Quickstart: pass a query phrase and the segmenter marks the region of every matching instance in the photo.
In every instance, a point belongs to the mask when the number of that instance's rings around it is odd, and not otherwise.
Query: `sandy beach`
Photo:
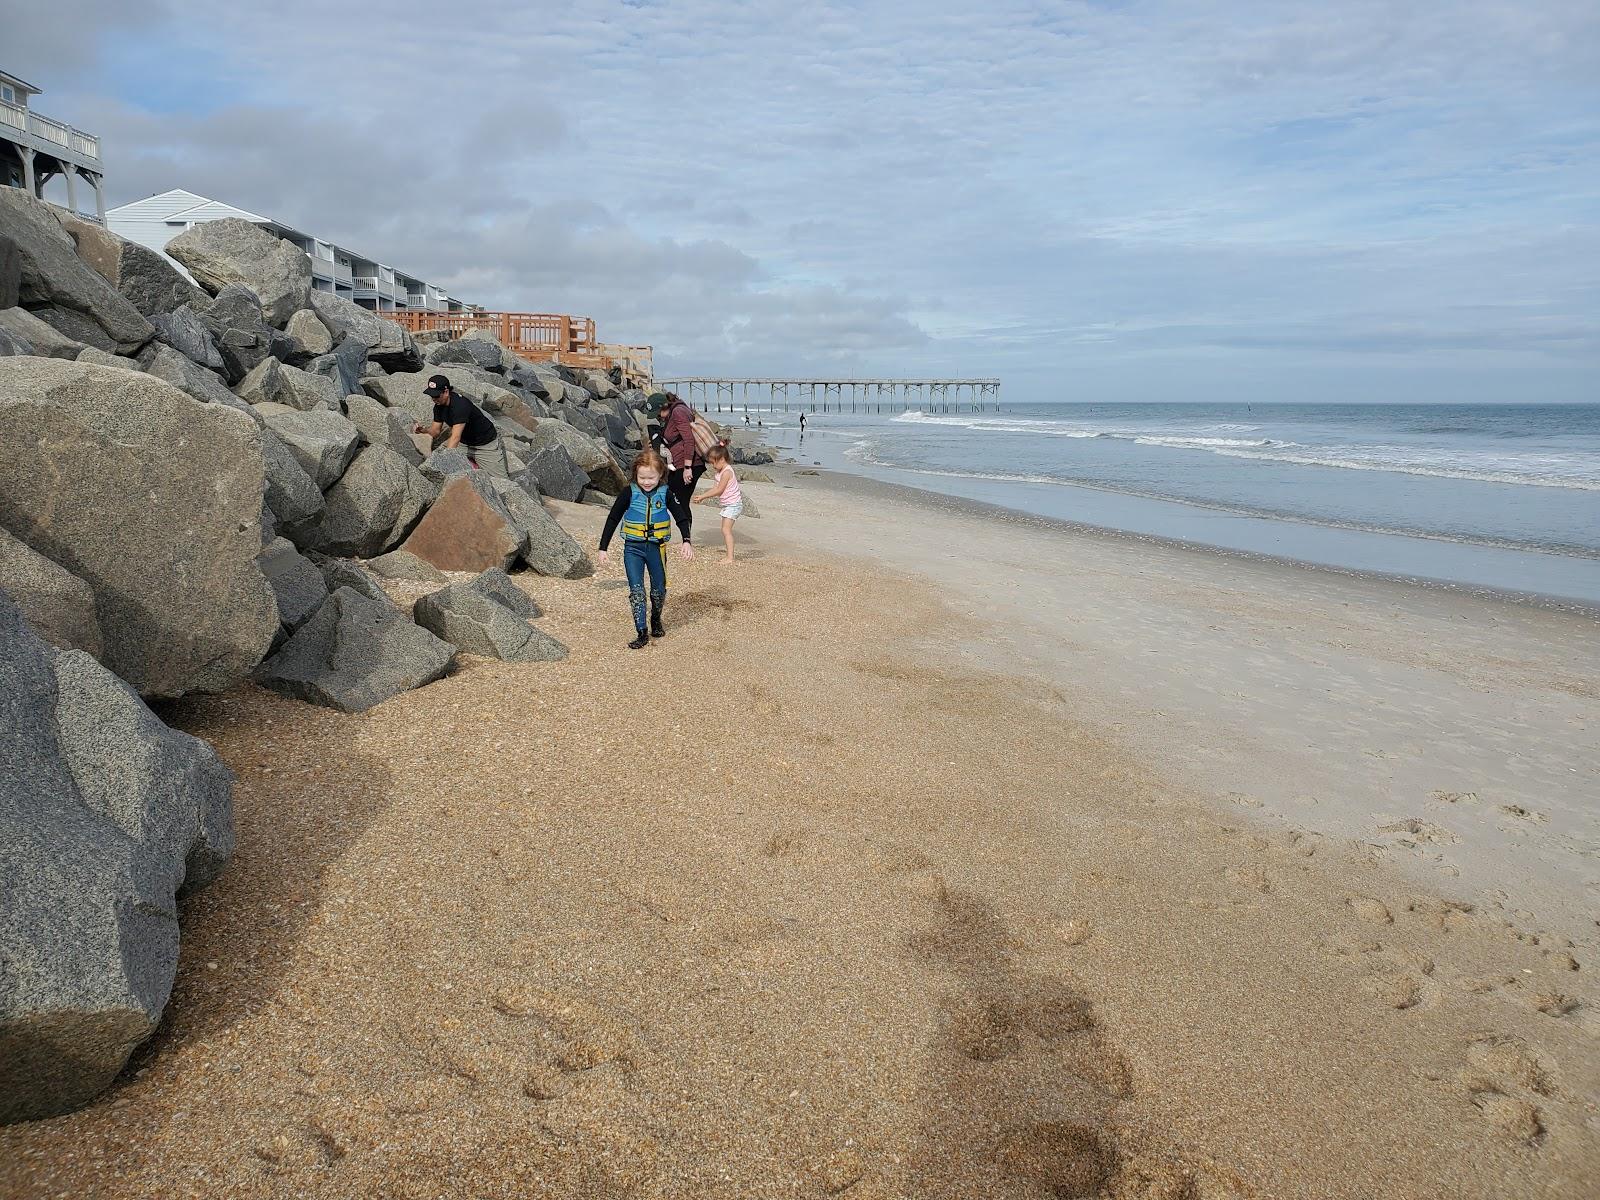
[[[693,565],[672,559],[667,641],[633,653],[619,561],[581,582],[519,577],[571,657],[545,666],[470,660],[451,677],[352,718],[249,687],[164,708],[165,719],[212,742],[236,775],[237,853],[224,875],[185,909],[182,960],[164,1028],[102,1100],[71,1116],[0,1129],[0,1195],[7,1197],[927,1197],[1288,1198],[1586,1198],[1600,1175],[1600,997],[1596,988],[1600,664],[1593,616],[1078,531],[850,479],[774,469],[775,483],[746,485],[763,516],[740,524],[744,558],[720,565],[708,527]],[[604,509],[551,503],[564,525],[592,546]]]

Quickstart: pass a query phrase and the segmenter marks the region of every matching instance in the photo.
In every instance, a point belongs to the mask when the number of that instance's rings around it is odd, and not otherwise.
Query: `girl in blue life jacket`
[[[655,451],[646,449],[635,458],[631,470],[632,485],[617,497],[606,519],[600,540],[598,557],[601,564],[608,562],[608,546],[620,522],[624,536],[624,565],[629,587],[629,598],[637,635],[628,648],[637,649],[647,646],[651,637],[663,638],[662,612],[666,593],[665,543],[670,539],[670,521],[676,521],[682,538],[681,556],[686,560],[694,558],[690,541],[691,519],[685,507],[664,483],[665,463]],[[644,580],[647,572],[650,580],[648,628],[646,622],[646,595]]]

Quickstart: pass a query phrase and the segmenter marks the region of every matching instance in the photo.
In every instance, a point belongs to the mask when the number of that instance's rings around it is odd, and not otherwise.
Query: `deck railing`
[[[629,384],[647,383],[650,377],[652,352],[650,347],[631,347],[598,343],[593,318],[556,314],[471,311],[427,311],[410,309],[383,314],[414,333],[442,332],[454,338],[473,330],[484,330],[521,357],[532,362],[550,362],[569,367],[607,371],[620,365]]]
[[[71,126],[51,119],[18,105],[0,100],[0,124],[29,133],[42,140],[67,149],[87,159],[99,160],[98,139]]]

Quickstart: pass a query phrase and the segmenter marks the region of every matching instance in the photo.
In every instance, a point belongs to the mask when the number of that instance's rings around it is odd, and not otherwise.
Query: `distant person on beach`
[[[716,499],[719,503],[722,534],[726,549],[726,563],[734,562],[734,524],[744,511],[742,491],[735,472],[730,462],[726,445],[719,443],[706,453],[712,471],[716,472],[716,485],[707,492],[693,498],[692,503],[701,503]]]
[[[448,433],[442,448],[463,448],[473,465],[498,478],[509,479],[509,465],[503,441],[491,421],[470,399],[455,392],[445,375],[433,375],[423,391],[433,401],[433,418],[431,423],[419,423],[413,427],[413,432],[427,435],[435,440]]]
[[[682,538],[681,557],[692,560],[688,506],[680,503],[673,491],[663,483],[667,466],[654,450],[645,450],[636,457],[631,468],[631,486],[616,498],[605,521],[598,548],[598,558],[602,565],[608,562],[608,546],[620,523],[624,538],[624,566],[629,588],[629,600],[637,636],[629,645],[629,649],[645,648],[652,637],[664,637],[663,613],[667,584],[664,544],[670,539],[670,521],[676,521]],[[649,579],[649,622],[646,618],[646,574]]]
[[[799,428],[800,436],[803,437],[806,429],[806,414],[802,412],[799,419]]]
[[[673,393],[656,393],[659,398],[657,409],[662,427],[662,448],[671,459],[671,469],[666,482],[683,510],[687,513],[695,487],[705,470],[705,463],[694,436],[694,410]]]

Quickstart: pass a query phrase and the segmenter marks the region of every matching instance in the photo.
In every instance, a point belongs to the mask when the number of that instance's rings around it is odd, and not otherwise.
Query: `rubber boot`
[[[634,640],[628,644],[628,649],[638,649],[646,647],[649,643],[650,639],[650,635],[648,631],[640,630]]]
[[[665,599],[665,595],[651,595],[650,600],[650,635],[656,638],[662,638],[666,635],[662,619],[662,613]]]

